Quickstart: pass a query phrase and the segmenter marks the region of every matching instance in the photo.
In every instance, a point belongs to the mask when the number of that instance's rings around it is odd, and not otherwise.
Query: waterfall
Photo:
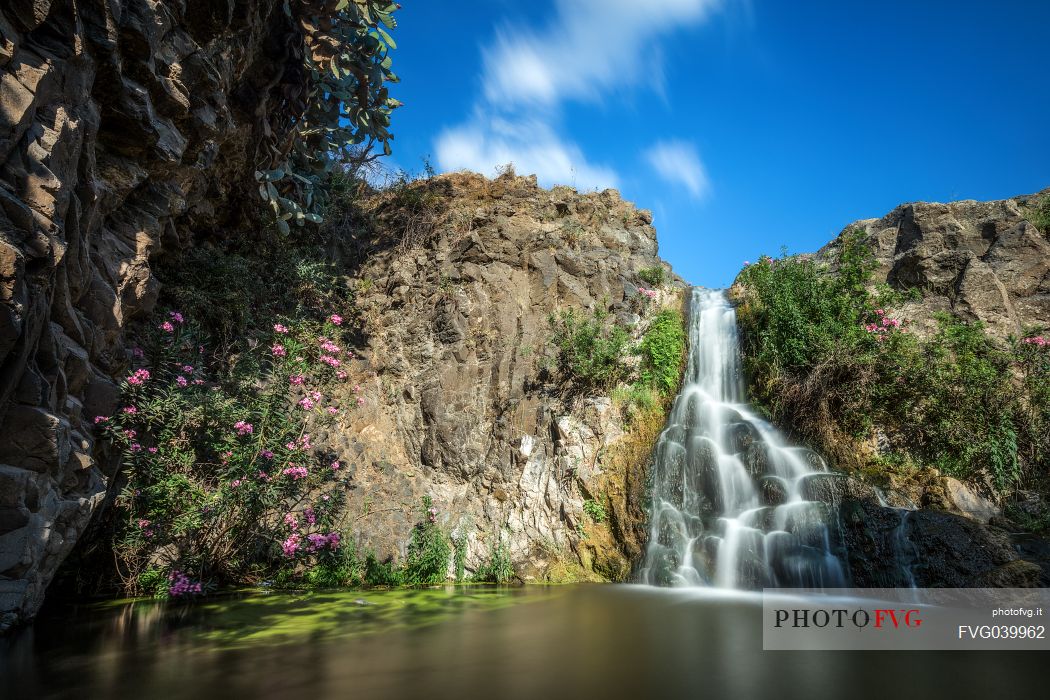
[[[811,450],[786,445],[774,427],[760,417],[748,406],[740,363],[735,312],[722,291],[693,288],[689,308],[689,355],[682,387],[655,449],[651,489],[649,544],[641,568],[642,582],[653,585],[704,586],[752,589],[766,587],[845,587],[846,577],[839,559],[833,553],[827,522],[834,521],[826,504],[804,498],[807,480],[828,470],[822,458]]]

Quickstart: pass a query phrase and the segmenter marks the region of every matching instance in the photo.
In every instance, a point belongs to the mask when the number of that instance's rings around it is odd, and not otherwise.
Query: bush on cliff
[[[792,426],[799,434],[842,465],[865,467],[878,458],[884,463],[916,463],[936,466],[946,473],[968,479],[1001,494],[1044,477],[1040,473],[1050,459],[1050,345],[1034,332],[1005,346],[988,337],[979,323],[970,323],[946,314],[938,317],[939,329],[928,339],[919,339],[892,308],[903,300],[901,294],[887,288],[869,289],[874,258],[857,231],[844,235],[836,262],[828,268],[810,259],[796,257],[768,258],[746,268],[737,280],[742,290],[738,314],[743,334],[745,360],[754,398],[774,419]],[[857,447],[878,432],[888,441],[890,454],[877,458]]]

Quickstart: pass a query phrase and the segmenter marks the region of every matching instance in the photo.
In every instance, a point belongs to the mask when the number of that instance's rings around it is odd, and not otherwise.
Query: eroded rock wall
[[[485,561],[501,539],[525,580],[571,577],[627,578],[644,536],[644,473],[654,437],[628,426],[624,403],[593,391],[573,396],[562,393],[545,370],[551,333],[548,318],[561,309],[607,309],[639,338],[660,305],[680,305],[682,284],[676,281],[652,300],[639,293],[639,270],[662,265],[649,212],[635,208],[612,190],[582,195],[565,186],[544,191],[533,178],[504,176],[492,181],[474,174],[443,175],[416,189],[431,191],[438,212],[421,235],[416,219],[405,221],[394,206],[388,221],[380,207],[380,231],[372,241],[355,240],[364,263],[356,271],[357,322],[369,339],[360,354],[367,364],[357,382],[364,409],[341,416],[339,425],[322,438],[352,471],[355,486],[348,499],[347,530],[354,533],[359,551],[374,550],[380,558],[403,558],[422,495],[432,496],[443,524],[468,542],[467,572]],[[600,524],[583,512],[588,499],[609,511]],[[641,458],[627,458],[622,451],[638,440]]]
[[[907,303],[899,310],[904,317],[914,320],[919,331],[936,328],[935,311],[950,311],[970,320],[980,320],[997,336],[1019,335],[1029,326],[1050,327],[1050,237],[1032,223],[1034,208],[1041,197],[1050,197],[1050,189],[1040,194],[986,202],[969,200],[946,203],[919,202],[901,205],[882,218],[857,221],[845,230],[860,228],[874,250],[879,264],[877,278],[898,289],[919,288],[924,298]],[[841,239],[836,239],[817,254],[830,259]]]
[[[0,626],[34,615],[52,574],[83,531],[106,488],[106,463],[96,452],[91,429],[92,417],[110,412],[119,396],[116,382],[126,361],[121,334],[127,323],[151,311],[159,292],[150,265],[159,255],[187,246],[196,233],[229,230],[245,220],[243,186],[252,181],[256,145],[266,134],[264,119],[279,105],[288,82],[301,79],[289,48],[293,32],[277,0],[6,0],[0,7]]]

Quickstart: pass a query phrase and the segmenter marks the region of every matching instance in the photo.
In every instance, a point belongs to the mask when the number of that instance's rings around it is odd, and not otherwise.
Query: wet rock
[[[847,501],[865,501],[872,502],[877,501],[876,493],[870,485],[853,477],[844,474],[830,473],[816,473],[805,477],[801,480],[799,486],[800,494],[804,500],[812,500],[834,505]]]

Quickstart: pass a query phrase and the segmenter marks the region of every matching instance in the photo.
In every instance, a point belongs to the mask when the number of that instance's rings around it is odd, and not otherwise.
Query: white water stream
[[[774,427],[757,415],[747,403],[740,363],[735,312],[721,291],[693,288],[690,302],[689,355],[682,388],[656,446],[651,494],[649,544],[640,573],[644,584],[754,589],[765,587],[845,587],[845,573],[829,542],[829,508],[823,503],[803,499],[806,479],[828,471],[823,459],[811,450],[786,445]]]

